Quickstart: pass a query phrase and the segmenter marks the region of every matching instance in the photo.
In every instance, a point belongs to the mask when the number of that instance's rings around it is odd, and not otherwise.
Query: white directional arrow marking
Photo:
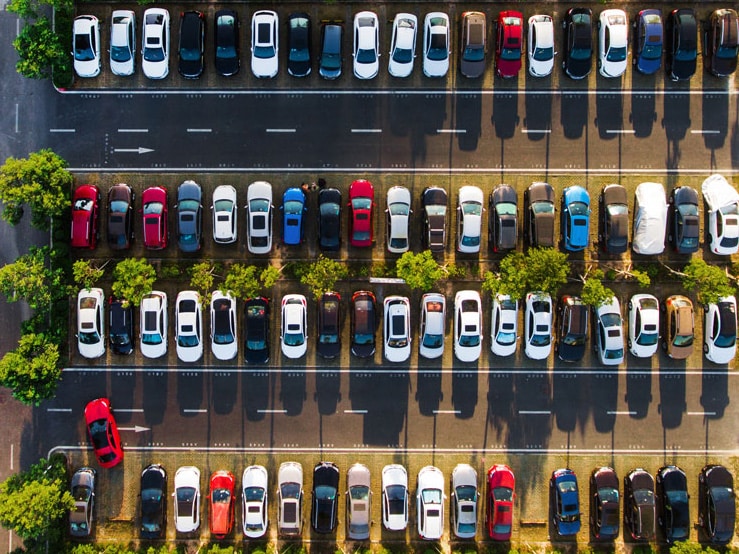
[[[134,431],[137,433],[150,430],[150,428],[145,427],[136,425],[133,427],[118,427],[119,431]]]
[[[139,147],[137,148],[118,148],[114,149],[114,152],[135,153],[141,154],[153,152],[155,150],[143,147]]]

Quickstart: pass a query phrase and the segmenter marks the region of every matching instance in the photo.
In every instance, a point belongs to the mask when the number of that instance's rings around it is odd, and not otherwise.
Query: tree
[[[235,263],[229,269],[224,282],[223,288],[236,298],[243,300],[257,295],[260,290],[260,284],[256,276],[257,270],[257,266]]]
[[[58,346],[45,335],[40,333],[29,333],[21,336],[18,346],[15,350],[7,352],[0,360],[0,384],[12,390],[13,397],[25,404],[37,406],[44,400],[54,397],[58,381],[61,377],[60,357]]]
[[[583,303],[596,308],[611,301],[615,295],[611,289],[603,285],[602,281],[604,274],[602,270],[589,268],[585,275],[581,277],[583,281],[583,286],[581,296]]]
[[[52,270],[46,267],[46,257],[49,250],[48,247],[37,248],[31,247],[28,254],[22,255],[14,262],[0,268],[0,290],[7,298],[9,302],[25,300],[32,309],[48,308],[52,301],[66,296],[68,292],[65,282],[63,269]]]
[[[96,285],[102,278],[105,272],[104,268],[107,262],[98,267],[96,262],[91,260],[76,260],[73,265],[73,278],[75,283],[79,288],[90,289]]]
[[[448,275],[444,267],[440,266],[433,256],[430,250],[425,250],[417,254],[407,250],[396,263],[396,275],[400,278],[404,279],[407,285],[413,290],[417,289],[426,292],[432,290],[436,283]]]
[[[220,265],[207,261],[194,264],[189,270],[190,276],[190,287],[201,295],[201,301],[203,308],[207,308],[209,304],[211,291],[214,291],[214,283],[216,272],[220,271]]]
[[[271,289],[279,279],[281,275],[281,269],[271,265],[269,265],[262,271],[259,278],[261,282],[263,287],[267,289]],[[341,277],[343,278],[347,275],[345,274]]]
[[[684,267],[682,272],[677,272],[681,277],[684,288],[689,291],[695,291],[697,300],[704,305],[717,302],[720,297],[734,295],[734,288],[730,285],[730,280],[725,270],[717,266],[711,265],[699,258],[694,258]]]
[[[125,300],[134,306],[139,306],[144,295],[152,291],[157,276],[154,267],[143,258],[127,258],[117,263],[113,273],[114,281],[112,287],[112,292],[115,297]]]
[[[646,271],[642,271],[634,268],[630,262],[620,267],[608,267],[609,277],[611,277],[615,280],[635,280],[641,288],[645,288],[651,286],[651,276]]]
[[[521,252],[511,252],[501,260],[499,273],[486,272],[483,283],[483,290],[489,291],[493,294],[508,294],[514,299],[522,299],[528,291],[542,291],[554,296],[562,285],[566,284],[570,268],[566,255],[553,248],[530,248],[525,254]]]
[[[313,295],[316,301],[326,292],[334,290],[336,281],[345,278],[348,274],[348,269],[343,263],[326,257],[321,254],[315,262],[307,266],[300,276],[301,283],[309,287]]]

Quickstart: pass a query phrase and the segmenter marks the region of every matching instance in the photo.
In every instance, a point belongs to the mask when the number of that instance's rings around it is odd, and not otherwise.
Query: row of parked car
[[[640,73],[653,74],[660,70],[664,49],[668,76],[674,80],[690,79],[697,66],[699,23],[692,8],[680,8],[669,12],[664,25],[660,9],[640,10],[633,22],[633,64]],[[494,64],[496,75],[505,78],[516,77],[521,69],[524,51],[528,53],[529,73],[535,77],[551,75],[555,56],[554,23],[551,15],[537,14],[528,18],[528,45],[524,49],[524,17],[520,11],[504,10],[497,15],[494,34]],[[629,17],[622,9],[606,9],[600,13],[596,24],[598,41],[597,65],[601,76],[610,78],[622,76],[626,70],[629,39]],[[735,71],[739,44],[739,21],[733,9],[717,9],[710,16],[703,51],[707,69],[716,76],[727,76]],[[594,48],[592,9],[577,7],[568,10],[562,22],[564,51],[562,64],[565,74],[574,79],[582,79],[590,73]],[[144,12],[141,63],[144,74],[150,79],[161,79],[168,75],[170,48],[170,14],[165,8],[149,8]],[[278,13],[260,9],[251,16],[251,71],[258,78],[272,78],[278,74],[280,55],[280,29]],[[380,27],[378,16],[369,10],[354,14],[352,40],[353,74],[360,79],[372,79],[379,73]],[[480,78],[485,71],[488,35],[485,13],[469,10],[461,14],[459,64],[462,76]],[[429,77],[444,77],[448,72],[451,53],[450,18],[444,12],[431,12],[424,17],[422,53],[424,74]],[[180,13],[178,57],[180,74],[187,78],[199,78],[204,69],[206,22],[203,12],[193,10]],[[388,73],[395,77],[408,77],[413,73],[419,20],[413,13],[397,13],[393,20],[388,58]],[[136,15],[131,10],[115,10],[112,15],[109,52],[111,71],[118,76],[134,74],[136,53]],[[236,11],[228,9],[216,11],[214,25],[214,66],[221,76],[237,74],[240,64],[239,18]],[[101,69],[100,21],[90,14],[75,18],[73,33],[74,68],[79,77],[96,77]],[[287,18],[287,72],[301,78],[310,74],[313,64],[311,19],[307,13],[292,13]],[[334,23],[322,24],[318,74],[327,79],[336,79],[342,72],[342,26]]]

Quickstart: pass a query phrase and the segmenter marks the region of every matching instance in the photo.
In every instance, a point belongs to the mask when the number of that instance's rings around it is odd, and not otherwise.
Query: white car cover
[[[637,186],[636,193],[636,199],[632,248],[635,253],[646,255],[655,255],[660,254],[664,251],[667,213],[667,207],[665,191],[662,184],[651,182],[645,182]]]
[[[722,175],[714,174],[705,179],[702,185],[702,192],[709,210],[710,211],[716,211],[725,206],[736,205],[739,201],[739,194],[736,190]]]

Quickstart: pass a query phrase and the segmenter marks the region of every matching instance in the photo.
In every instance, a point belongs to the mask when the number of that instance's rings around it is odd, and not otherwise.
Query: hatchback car
[[[590,200],[588,192],[582,187],[577,185],[564,188],[562,202],[562,222],[561,222],[564,246],[567,251],[582,251],[589,245]]]
[[[311,54],[312,50],[311,43],[311,20],[307,13],[293,13],[288,16],[288,47],[287,70],[290,75],[296,77],[303,77],[310,74],[312,67],[312,63]]]
[[[302,243],[304,232],[304,216],[307,211],[306,200],[305,195],[301,189],[296,187],[292,187],[287,189],[283,195],[283,202],[281,207],[283,214],[283,242],[287,245],[298,245]]]
[[[516,350],[518,323],[518,301],[513,299],[508,295],[496,294],[493,300],[491,320],[491,349],[493,353],[499,356],[508,356],[514,354]]]
[[[170,15],[166,9],[158,8],[149,8],[144,11],[143,20],[142,47],[142,70],[145,76],[150,79],[162,79],[168,76],[169,70],[170,32]]]
[[[403,466],[398,464],[385,465],[382,471],[382,518],[384,527],[388,530],[393,531],[401,531],[406,529],[408,522],[409,500],[407,472]]]
[[[211,327],[211,350],[215,358],[222,360],[230,360],[236,358],[238,351],[236,313],[236,302],[233,296],[227,291],[216,290],[212,292],[210,305]]]
[[[374,239],[374,223],[373,219],[374,205],[374,190],[373,186],[369,181],[363,180],[355,180],[351,185],[349,189],[350,229],[349,233],[350,237],[350,245],[357,247],[371,247]]]
[[[458,252],[465,253],[477,253],[480,251],[483,205],[483,194],[481,189],[475,186],[462,186],[459,190],[457,212],[457,243],[456,248]]]
[[[178,71],[184,77],[190,79],[198,78],[202,74],[204,66],[204,53],[205,23],[203,13],[195,10],[181,12],[180,20],[179,35],[179,45],[178,54],[179,58]]]
[[[80,289],[77,299],[77,336],[78,350],[81,356],[90,359],[97,358],[105,354],[105,329],[104,306],[104,292],[101,288]]]
[[[444,189],[436,187],[429,187],[424,190],[422,195],[424,233],[424,246],[433,252],[444,252],[446,245],[447,194]]]
[[[460,70],[463,76],[470,78],[478,78],[483,75],[485,68],[486,44],[487,39],[486,22],[486,17],[484,13],[477,11],[471,11],[462,13],[460,60]]]
[[[167,303],[167,297],[166,293],[159,291],[152,291],[144,296],[141,301],[140,308],[140,345],[142,356],[149,358],[159,358],[166,355],[167,351],[167,332],[168,328]]]
[[[180,533],[190,533],[195,531],[199,528],[200,522],[200,473],[199,469],[193,466],[182,466],[176,471],[174,479],[174,516],[176,531]]]
[[[579,531],[581,526],[580,517],[579,494],[576,474],[570,469],[559,469],[552,472],[550,480],[550,499],[553,528],[559,536],[569,536],[576,535]]]
[[[434,359],[439,358],[443,355],[444,347],[445,322],[446,318],[445,310],[446,306],[445,298],[442,294],[436,293],[427,293],[423,295],[421,302],[421,314],[419,338],[419,355],[429,359]]]
[[[246,213],[248,225],[247,230],[247,243],[248,251],[253,254],[268,254],[272,248],[272,222],[273,218],[272,185],[264,181],[258,181],[250,184],[247,190],[247,198]]]
[[[69,515],[69,531],[71,536],[77,538],[82,538],[90,536],[92,531],[95,495],[96,472],[93,468],[83,467],[76,470],[72,476],[70,484],[71,494],[74,501],[73,507]]]
[[[619,481],[615,471],[609,467],[601,467],[592,472],[590,478],[590,527],[593,537],[599,540],[613,541],[619,536],[620,519],[619,514],[620,510]]]
[[[277,75],[279,65],[278,61],[279,41],[278,16],[276,12],[268,10],[259,10],[253,14],[251,22],[251,70],[256,78],[272,78]]]
[[[531,292],[526,295],[524,320],[525,324],[525,353],[529,358],[539,360],[547,358],[551,352],[553,307],[550,295],[542,292]]]
[[[89,402],[84,409],[84,416],[88,437],[92,445],[96,459],[101,467],[112,468],[123,460],[123,450],[116,421],[112,413],[111,401],[107,398],[99,398]]]
[[[631,353],[636,357],[645,358],[651,357],[657,351],[659,339],[659,303],[653,295],[647,294],[636,294],[630,298],[628,306],[629,331],[628,346]]]
[[[577,7],[568,9],[563,22],[564,34],[564,54],[562,65],[564,71],[570,78],[578,80],[583,79],[590,74],[592,66],[593,40],[592,19],[591,8]]]
[[[564,295],[560,300],[558,306],[558,337],[556,351],[560,360],[567,362],[576,362],[582,360],[585,353],[588,334],[589,309],[578,296]]]
[[[463,290],[456,292],[454,306],[455,310],[454,321],[454,354],[461,362],[474,362],[479,359],[482,349],[482,312],[481,299],[479,293],[473,290]]]
[[[658,522],[668,545],[678,541],[688,540],[690,533],[690,520],[689,499],[686,475],[682,469],[672,464],[659,469],[656,476],[656,493],[658,501]]]
[[[372,496],[370,478],[370,470],[362,464],[356,462],[347,472],[346,513],[346,521],[347,537],[352,540],[369,540],[371,519],[371,500]]]
[[[442,12],[430,12],[424,17],[423,70],[424,75],[428,77],[445,77],[449,68],[450,46],[450,31],[449,18],[447,14]]]
[[[202,219],[202,191],[200,185],[190,180],[186,180],[178,187],[177,196],[177,233],[179,249],[183,252],[194,252],[199,250],[201,245]]]
[[[110,68],[112,73],[119,76],[128,76],[134,73],[135,65],[136,43],[136,17],[134,12],[130,10],[113,10],[111,17],[111,27],[109,57]]]
[[[594,344],[595,350],[599,357],[600,361],[603,365],[617,365],[623,362],[624,358],[624,339],[620,303],[616,297],[612,297],[609,301],[600,305],[594,309],[595,324],[594,337]]]
[[[654,490],[654,480],[648,472],[641,468],[635,468],[624,479],[624,516],[623,514],[625,524],[629,529],[632,539],[642,541],[651,541],[655,538],[656,508]]]
[[[515,476],[508,465],[495,464],[487,472],[487,507],[485,517],[486,526],[488,535],[491,539],[499,541],[506,541],[510,540],[512,529],[514,504]]]
[[[532,247],[553,247],[555,243],[554,236],[554,215],[555,209],[554,202],[555,194],[553,188],[548,183],[540,182],[535,182],[524,191],[525,228],[524,233]]]
[[[282,352],[287,358],[296,359],[302,357],[307,352],[307,302],[305,296],[298,294],[289,294],[282,297],[281,306],[281,348]]]
[[[71,246],[75,248],[84,248],[93,249],[97,246],[99,221],[100,199],[100,193],[98,187],[94,185],[83,185],[76,188],[73,194],[72,207]]]
[[[339,293],[335,292],[325,292],[318,301],[318,326],[316,352],[323,357],[329,359],[339,356],[341,351],[341,337],[342,311],[341,297]]]
[[[599,240],[602,249],[608,253],[617,254],[625,252],[628,247],[628,238],[629,216],[627,191],[622,185],[610,184],[603,188],[599,198],[600,229]]]
[[[545,77],[551,74],[554,66],[554,57],[556,53],[554,49],[554,29],[553,20],[550,15],[540,14],[529,17],[528,22],[528,46],[527,50],[529,70],[529,74],[534,77]]]
[[[665,65],[668,76],[673,81],[690,79],[696,70],[697,60],[698,24],[693,8],[680,8],[671,11],[667,19],[664,39],[666,52]]]
[[[269,326],[270,316],[269,301],[263,297],[254,297],[246,300],[244,306],[244,326],[245,330],[244,337],[244,356],[247,363],[263,364],[269,362],[270,346],[270,333]]]
[[[341,76],[343,61],[342,55],[343,29],[342,25],[332,24],[324,24],[321,28],[321,48],[319,62],[319,74],[323,79],[334,80]]]
[[[705,66],[712,74],[718,77],[724,77],[734,73],[737,66],[737,56],[739,48],[739,21],[736,10],[730,9],[718,9],[711,13],[708,27],[708,31],[705,35],[705,43],[703,49]]]
[[[518,240],[517,209],[517,194],[514,188],[506,184],[502,184],[497,186],[489,196],[489,205],[490,215],[488,223],[488,242],[494,252],[504,252],[515,248]]]
[[[129,249],[134,236],[133,229],[133,206],[135,198],[135,194],[129,185],[121,183],[111,186],[108,192],[107,203],[108,210],[107,231],[107,239],[109,247],[113,250]]]
[[[353,26],[353,71],[355,76],[360,79],[372,79],[379,73],[379,23],[377,15],[373,12],[369,11],[362,11],[354,15]]]
[[[278,535],[288,537],[298,537],[302,534],[303,516],[303,474],[302,465],[297,462],[283,462],[280,466],[278,472],[277,505],[278,526]]]
[[[95,77],[100,73],[101,65],[101,53],[100,30],[99,22],[98,18],[92,15],[81,15],[74,19],[72,32],[73,48],[73,66],[76,74],[80,77]]]
[[[618,9],[608,9],[601,12],[598,23],[599,49],[598,65],[600,74],[604,77],[611,78],[619,77],[625,72],[627,64],[628,30],[628,21],[625,11]]]
[[[311,521],[314,532],[327,534],[333,532],[338,524],[339,485],[340,473],[338,468],[334,463],[322,461],[314,467],[313,478]]]
[[[175,318],[176,322],[175,337],[177,358],[184,362],[196,362],[202,358],[203,352],[202,332],[203,328],[202,319],[201,301],[199,293],[191,290],[179,292],[176,298]]]
[[[443,472],[434,466],[425,466],[418,472],[416,498],[417,527],[420,538],[426,540],[440,540],[442,536],[444,527],[444,490],[445,486]]]
[[[321,189],[318,198],[318,224],[319,246],[322,251],[338,251],[341,245],[341,215],[342,199],[341,192],[337,189],[333,188]]]
[[[110,347],[114,354],[127,355],[133,353],[133,308],[129,303],[111,296],[108,303],[109,329],[109,339]]]
[[[503,78],[512,78],[517,76],[522,64],[523,34],[523,16],[520,11],[501,11],[498,16],[495,60],[495,67],[496,75]]]
[[[156,186],[145,189],[142,194],[143,214],[143,224],[144,246],[149,249],[158,250],[166,248],[169,236],[168,223],[167,190],[163,187]]]
[[[707,359],[715,363],[722,364],[728,363],[734,359],[736,354],[737,324],[737,312],[736,300],[734,296],[719,297],[717,302],[704,305],[705,318],[704,323],[704,337],[703,350]]]
[[[350,332],[351,340],[351,353],[358,357],[369,357],[375,354],[375,332],[377,325],[377,312],[375,295],[369,291],[357,291],[352,294],[351,303],[352,307],[351,314],[351,328]]]
[[[164,468],[158,464],[151,464],[142,471],[140,478],[139,510],[141,515],[140,535],[142,539],[158,539],[165,535],[166,527],[167,481],[167,474]]]
[[[248,538],[259,538],[265,535],[268,528],[268,471],[262,466],[256,465],[245,467],[242,477],[242,528],[244,535]]]
[[[668,240],[679,254],[690,254],[696,252],[699,247],[699,197],[696,190],[687,186],[681,186],[672,190],[668,199],[669,207]]]
[[[477,507],[478,501],[477,474],[474,468],[468,464],[457,464],[452,472],[450,510],[451,526],[455,536],[464,539],[471,539],[475,537],[477,528]]]
[[[633,62],[638,71],[644,74],[653,74],[657,72],[661,65],[663,42],[663,25],[660,10],[656,9],[646,9],[640,11],[635,22],[634,37],[635,44],[634,45]]]
[[[665,333],[662,346],[668,356],[674,359],[685,359],[692,353],[694,340],[694,320],[693,305],[689,298],[682,295],[674,295],[667,298],[662,306],[666,312],[664,317]]]
[[[405,362],[410,358],[411,348],[410,319],[410,305],[407,297],[397,296],[389,296],[384,299],[383,305],[384,309],[383,340],[384,344],[384,355],[385,359],[391,362]]]
[[[411,207],[411,196],[410,192],[406,187],[398,186],[394,186],[389,189],[387,193],[387,206],[386,210],[387,226],[387,248],[390,253],[402,253],[408,251],[409,247],[409,234]]]
[[[222,470],[217,470],[211,476],[209,489],[210,493],[209,502],[209,529],[212,536],[217,540],[221,540],[231,533],[234,521],[235,503],[235,479],[233,475],[230,471]]]
[[[395,17],[393,23],[390,49],[388,65],[388,70],[391,75],[395,77],[408,77],[412,73],[414,62],[416,55],[417,17],[409,13],[398,13]]]
[[[216,12],[215,16],[214,33],[214,40],[215,52],[214,65],[217,72],[223,76],[232,76],[239,72],[240,66],[240,28],[238,16],[235,11],[228,9],[224,9]]]
[[[710,238],[710,248],[712,253],[722,255],[730,255],[739,251],[739,194],[733,186],[721,175],[715,174],[708,177],[702,184],[702,192],[708,213],[708,227],[707,231]]]
[[[219,244],[228,244],[236,242],[238,226],[237,223],[237,196],[236,189],[230,185],[219,185],[213,192],[211,209],[213,220],[213,240]]]
[[[728,544],[733,539],[736,516],[735,493],[733,487],[733,476],[724,466],[710,464],[703,467],[699,475],[699,505],[698,522],[711,543],[721,545]]]

